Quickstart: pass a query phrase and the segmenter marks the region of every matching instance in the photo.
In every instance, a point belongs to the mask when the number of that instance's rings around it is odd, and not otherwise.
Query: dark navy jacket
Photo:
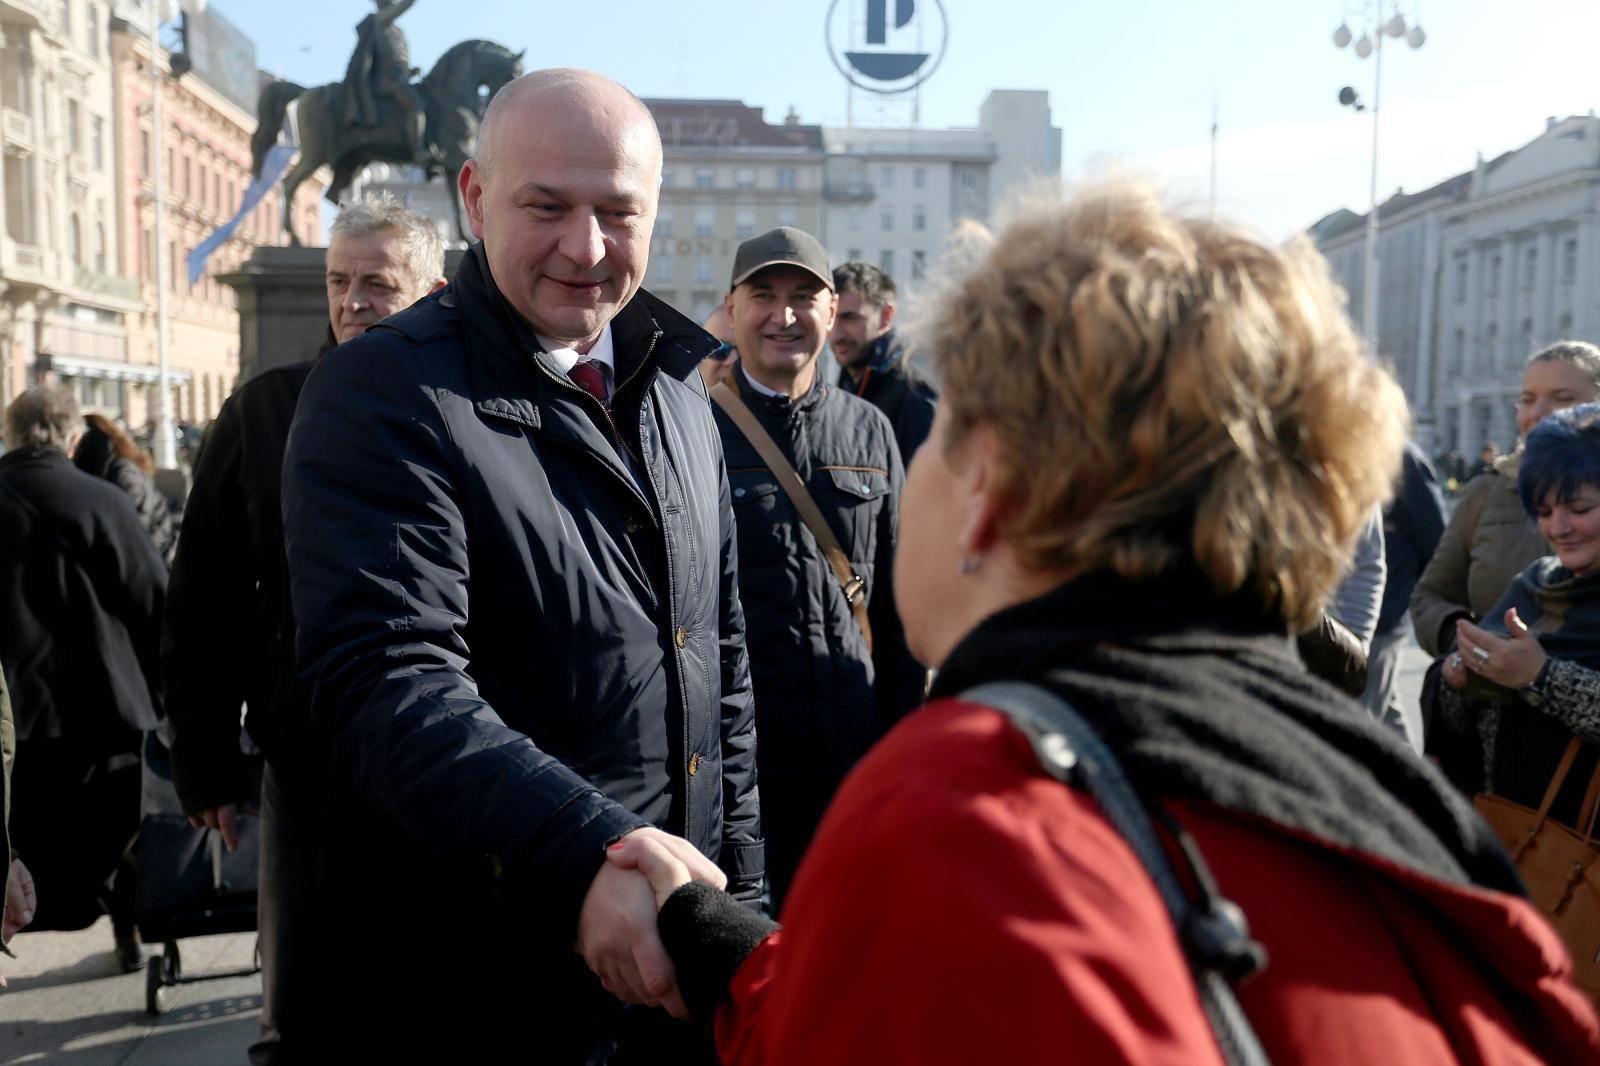
[[[730,495],[719,437],[695,366],[716,343],[680,314],[641,291],[611,322],[617,362],[613,418],[562,374],[499,294],[478,245],[450,285],[323,357],[305,385],[290,436],[283,483],[284,525],[301,676],[316,727],[328,731],[336,780],[349,782],[417,853],[394,869],[450,875],[450,913],[472,924],[457,939],[500,929],[507,950],[530,969],[515,987],[529,1011],[556,1012],[588,977],[571,955],[580,907],[610,840],[647,823],[685,837],[729,872],[730,890],[753,899],[763,874],[754,762],[755,741]],[[480,1018],[495,1008],[481,997],[502,975],[451,973],[447,979]],[[421,920],[418,883],[386,885],[369,872],[372,890],[409,903],[408,924]],[[522,934],[555,950],[525,959],[513,949]],[[647,476],[641,488],[619,446]]]

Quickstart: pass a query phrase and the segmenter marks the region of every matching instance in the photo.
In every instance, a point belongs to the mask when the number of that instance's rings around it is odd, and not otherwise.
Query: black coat
[[[469,1012],[477,1040],[493,1025],[523,1033],[550,1062],[580,1057],[625,1026],[611,1000],[571,953],[580,907],[609,841],[647,823],[685,837],[728,870],[731,889],[753,899],[763,874],[754,760],[755,734],[737,586],[733,519],[719,440],[695,365],[716,343],[680,314],[641,291],[611,322],[617,363],[614,421],[556,367],[496,290],[480,246],[468,252],[453,283],[324,356],[306,383],[290,436],[283,485],[285,539],[297,632],[296,657],[316,728],[329,732],[334,774],[372,804],[370,823],[358,812],[351,848],[392,830],[394,852],[359,870],[364,910],[388,912],[397,924],[366,945],[399,961],[362,988],[371,1009],[395,1010],[394,996],[415,997],[416,930],[447,987],[428,990],[429,1025],[406,1030],[409,1038],[468,1032],[447,1007]],[[645,477],[641,487],[614,443],[620,436]],[[427,913],[432,902],[446,903],[447,929]]]
[[[893,601],[891,582],[903,472],[888,419],[871,405],[820,381],[796,402],[760,395],[739,366],[732,379],[743,399],[801,477],[865,585],[874,644],[870,652],[836,576],[798,512],[750,442],[719,407],[715,412],[726,455],[738,532],[741,599],[745,610],[760,744],[758,748],[768,866],[776,901],[780,900],[824,810],[845,774],[887,728],[920,703],[927,673],[910,655]]]
[[[928,437],[935,416],[939,394],[937,388],[913,363],[911,354],[895,331],[891,330],[878,338],[869,346],[860,380],[847,369],[841,369],[838,383],[840,387],[876,406],[890,421],[903,464],[908,467],[916,451]]]
[[[281,468],[295,405],[313,363],[308,362],[268,369],[232,393],[207,432],[184,515],[182,534],[172,571],[164,623],[162,657],[175,782],[186,812],[251,799],[246,761],[239,742],[238,707],[247,707],[246,726],[258,747],[281,767],[290,763],[307,743],[305,702],[297,696],[293,663],[293,632],[280,506]]]
[[[74,464],[86,472],[114,483],[127,494],[163,561],[170,567],[175,552],[177,535],[172,523],[169,505],[152,480],[135,462],[116,453],[114,441],[92,426],[85,433],[73,455]]]
[[[138,732],[156,727],[159,712],[158,655],[160,614],[166,587],[166,569],[125,494],[113,484],[78,470],[62,451],[45,447],[24,447],[0,456],[0,658],[9,685],[19,740],[60,739],[71,741],[82,751],[106,754],[138,750]]]

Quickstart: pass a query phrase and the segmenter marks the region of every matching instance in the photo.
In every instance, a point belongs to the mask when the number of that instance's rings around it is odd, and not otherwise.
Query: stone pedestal
[[[248,380],[267,369],[312,359],[327,338],[329,323],[324,275],[324,248],[264,246],[257,248],[239,270],[218,279],[236,290],[240,330],[240,382]]]
[[[325,280],[325,248],[263,246],[256,249],[239,271],[218,278],[236,290],[240,325],[240,381],[248,380],[267,369],[312,359],[327,338],[329,324]],[[463,253],[457,249],[446,252],[446,277],[452,277]]]

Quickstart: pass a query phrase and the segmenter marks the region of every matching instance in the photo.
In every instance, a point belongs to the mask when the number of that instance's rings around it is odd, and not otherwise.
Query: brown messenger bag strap
[[[868,620],[864,581],[856,574],[840,543],[796,471],[729,382],[725,380],[710,390],[710,397],[731,419],[775,476],[824,554],[840,585],[870,652],[873,644],[870,624]]]
[[[1535,831],[1546,821],[1549,811],[1571,768],[1575,761],[1583,743],[1581,739],[1575,736],[1570,741],[1555,771],[1543,797],[1536,816]],[[1600,774],[1600,767],[1597,767],[1597,774]]]

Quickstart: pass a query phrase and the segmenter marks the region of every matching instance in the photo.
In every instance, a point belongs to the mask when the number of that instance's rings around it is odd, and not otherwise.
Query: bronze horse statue
[[[454,176],[474,151],[483,102],[522,72],[522,54],[486,40],[466,40],[448,50],[418,85],[426,105],[423,138],[433,154],[433,160],[415,160],[403,117],[393,106],[381,113],[381,124],[370,131],[341,124],[341,82],[310,89],[282,80],[264,88],[258,102],[259,125],[252,139],[253,174],[259,178],[264,158],[275,144],[290,102],[297,100],[300,158],[284,179],[285,200],[292,207],[295,189],[322,165],[331,165],[334,173],[325,197],[337,205],[357,172],[368,163],[381,162],[423,165],[429,174],[441,171],[450,192],[458,232],[463,240],[471,240],[461,220],[461,206]],[[291,212],[285,211],[283,223],[292,243],[300,244],[293,231]]]

